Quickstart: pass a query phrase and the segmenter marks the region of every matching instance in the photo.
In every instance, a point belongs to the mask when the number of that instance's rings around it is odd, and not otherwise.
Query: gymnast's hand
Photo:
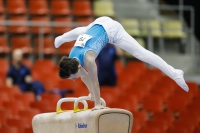
[[[88,96],[89,96],[91,101],[94,101],[94,95],[90,93]]]
[[[105,109],[110,109],[107,107],[105,107],[101,105],[96,105],[92,110],[92,111],[96,110]]]

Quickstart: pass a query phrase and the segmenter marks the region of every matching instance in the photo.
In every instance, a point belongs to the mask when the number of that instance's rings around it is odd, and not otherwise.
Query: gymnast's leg
[[[185,83],[184,76],[183,78],[184,73],[183,71],[178,69],[174,69],[173,67],[169,65],[161,58],[157,55],[149,51],[144,48],[132,37],[127,33],[121,25],[117,22],[120,30],[118,30],[118,36],[121,38],[119,39],[116,38],[116,42],[114,44],[125,50],[131,54],[138,59],[142,61],[150,64],[156,67],[162,71],[168,76],[176,82],[180,87],[186,91],[188,91],[189,90],[187,84]]]

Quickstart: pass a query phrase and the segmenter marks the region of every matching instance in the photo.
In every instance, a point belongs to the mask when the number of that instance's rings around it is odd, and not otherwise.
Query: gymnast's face
[[[80,75],[81,67],[81,65],[79,64],[78,68],[78,72],[74,74],[71,74],[68,78],[68,79],[73,80],[74,80],[80,77],[81,73]]]

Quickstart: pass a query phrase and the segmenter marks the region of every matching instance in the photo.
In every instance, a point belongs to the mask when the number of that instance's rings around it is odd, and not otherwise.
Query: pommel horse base
[[[126,110],[122,109],[113,109],[115,108],[97,110],[93,111],[89,109],[86,100],[89,100],[89,97],[85,96],[84,97],[74,98],[63,98],[58,101],[57,105],[56,112],[39,114],[35,116],[34,117],[32,121],[33,129],[34,133],[131,133],[132,129],[133,122],[133,118],[132,113]],[[61,104],[64,102],[74,102],[74,110],[63,111],[61,108]],[[81,111],[78,107],[78,103],[81,102],[84,104],[84,109],[82,110]],[[105,101],[101,98],[101,103],[103,106],[107,106],[106,105]]]

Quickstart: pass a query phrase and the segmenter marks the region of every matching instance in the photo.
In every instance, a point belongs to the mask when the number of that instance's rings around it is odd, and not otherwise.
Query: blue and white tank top
[[[108,36],[104,28],[102,28],[104,27],[98,24],[96,24],[94,25],[87,31],[86,32],[85,34],[93,36],[92,37],[92,38],[86,42],[85,47],[83,48],[78,46],[74,46],[71,50],[69,56],[70,58],[74,58],[78,59],[82,66],[84,67],[84,61],[86,52],[88,52],[90,50],[94,51],[96,54],[96,58],[100,52],[103,48],[109,41]]]

